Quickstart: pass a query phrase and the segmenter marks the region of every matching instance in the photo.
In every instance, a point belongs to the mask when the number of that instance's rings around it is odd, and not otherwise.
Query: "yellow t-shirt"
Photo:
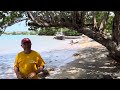
[[[18,53],[16,57],[14,66],[18,67],[20,72],[22,73],[24,77],[26,77],[32,72],[36,71],[39,66],[44,66],[45,63],[39,53],[33,50],[32,50],[30,54],[26,54],[22,51],[23,52]],[[33,76],[33,79],[38,79],[38,78],[37,74],[34,78]]]

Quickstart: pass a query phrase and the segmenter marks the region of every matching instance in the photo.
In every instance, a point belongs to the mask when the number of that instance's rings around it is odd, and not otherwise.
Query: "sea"
[[[40,54],[44,60],[46,64],[45,68],[53,68],[57,71],[60,67],[65,65],[65,64],[70,62],[75,59],[72,57],[73,55],[76,51],[75,49],[65,49],[65,48],[63,49],[62,47],[67,47],[70,43],[70,41],[71,39],[60,40],[54,39],[54,36],[47,36],[31,35],[4,35],[4,34],[0,36],[0,79],[16,79],[16,76],[13,69],[15,58],[17,54],[18,53],[24,50],[22,49],[21,44],[21,40],[24,38],[30,38],[32,43],[32,47],[31,45],[32,50],[34,50],[40,53]]]

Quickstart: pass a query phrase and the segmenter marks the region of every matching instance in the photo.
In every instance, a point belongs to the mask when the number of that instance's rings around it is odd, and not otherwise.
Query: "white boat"
[[[54,39],[63,40],[65,39],[64,35],[62,31],[62,27],[61,29],[61,32],[57,32],[54,38]]]

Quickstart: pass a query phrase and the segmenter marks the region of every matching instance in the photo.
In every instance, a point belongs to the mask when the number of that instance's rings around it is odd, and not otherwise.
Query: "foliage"
[[[5,31],[6,27],[10,26],[18,22],[23,21],[21,20],[26,18],[24,17],[25,15],[25,11],[0,11],[0,31],[3,32]]]
[[[3,32],[4,32],[4,29],[8,26],[10,26],[16,23],[25,19],[26,19],[26,24],[28,19],[31,20],[29,16],[26,13],[26,11],[0,11],[0,31]],[[59,19],[61,15],[62,12],[62,17],[65,16],[67,16],[68,19],[72,17],[71,15],[75,13],[72,11],[34,11],[34,13],[33,13],[36,18],[35,14],[36,15],[41,16],[41,18],[47,19],[47,21],[51,21],[54,16],[55,18],[53,19],[59,20]],[[42,29],[38,31],[35,32],[38,32],[39,36],[40,34],[43,35],[44,35],[45,32],[47,35],[54,35],[56,31],[57,30],[53,30],[54,27],[53,26],[51,30],[51,27],[41,27]],[[93,11],[86,11],[85,16],[85,23],[87,24],[92,22],[93,15]],[[105,31],[107,33],[111,33],[112,27],[112,22],[113,16],[109,16],[108,22],[106,26]],[[98,23],[99,24],[101,20],[104,15],[105,12],[108,12],[106,11],[96,11],[96,19]],[[76,34],[78,35],[76,31],[75,32],[73,31],[69,32],[70,33],[66,32],[63,33],[72,35]],[[39,27],[34,26],[30,26],[30,29],[31,27],[33,31],[37,30]],[[80,14],[81,14],[82,11],[77,12]],[[44,31],[41,31],[42,30]]]
[[[28,16],[26,18],[26,22],[29,27],[30,25],[30,29],[28,30],[32,30],[34,31],[40,35],[54,35],[54,34],[57,30],[59,31],[60,29],[54,30],[56,29],[54,29],[50,27],[66,28],[70,30],[66,31],[68,30],[63,30],[64,33],[68,35],[75,35],[79,33],[79,34],[81,33],[93,39],[107,48],[109,52],[109,55],[114,59],[119,61],[120,55],[120,38],[119,40],[120,34],[120,11],[113,11],[113,14],[115,15],[110,15],[111,11],[24,11],[26,12],[18,11],[1,11],[0,14],[0,32],[4,32],[5,28],[8,26],[12,25],[17,22],[22,21],[17,19],[21,18],[24,19],[24,16]],[[109,33],[109,37],[108,35]]]
[[[47,28],[38,28],[40,29],[36,30],[35,29],[36,33],[38,33],[38,35],[48,35],[52,36],[56,34],[57,32],[61,32],[61,29],[62,29],[63,34],[67,36],[77,36],[82,35],[76,31],[65,28],[59,28],[51,27],[52,28],[49,27]]]
[[[106,27],[105,32],[108,33],[112,34],[112,25],[113,21],[112,23],[113,19],[113,16],[109,16],[108,22]]]
[[[77,31],[65,28],[63,30],[64,35],[69,36],[78,36],[82,34]]]
[[[39,28],[37,32],[39,36],[40,35],[51,35],[49,36],[54,35],[55,35],[55,34],[57,30],[58,29],[56,29],[53,27],[49,28]]]
[[[15,32],[4,32],[4,34],[9,35],[36,35],[38,34],[34,31],[30,31],[22,32],[17,32],[13,31]]]

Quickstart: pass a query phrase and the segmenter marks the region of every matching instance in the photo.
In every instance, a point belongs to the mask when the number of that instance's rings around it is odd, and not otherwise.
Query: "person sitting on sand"
[[[43,74],[45,63],[43,59],[42,58],[39,53],[33,50],[31,50],[31,46],[32,44],[30,39],[29,38],[25,38],[23,39],[22,39],[21,43],[21,47],[25,50],[23,51],[22,51],[16,55],[14,66],[14,70],[18,79],[39,79],[38,75],[40,72],[42,77],[43,75]]]

